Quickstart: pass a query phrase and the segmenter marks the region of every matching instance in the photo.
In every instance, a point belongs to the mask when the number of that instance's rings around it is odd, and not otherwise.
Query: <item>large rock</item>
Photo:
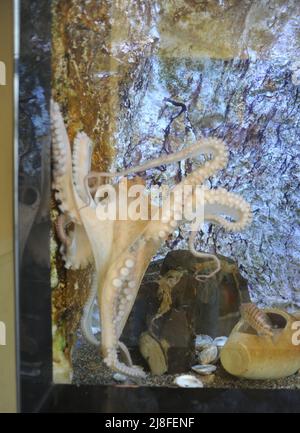
[[[207,273],[212,270],[211,261],[196,258],[188,250],[177,250],[168,253],[164,260],[155,262],[150,265],[141,286],[132,312],[127,323],[121,340],[132,350],[135,363],[140,360],[139,350],[152,373],[156,374],[171,373],[179,373],[188,370],[195,360],[194,338],[196,334],[208,334],[213,337],[221,335],[228,335],[239,319],[239,307],[241,302],[247,302],[249,298],[246,281],[240,275],[236,264],[231,260],[221,256],[221,271],[214,277],[204,282],[198,281],[195,277],[195,272]]]
[[[206,334],[214,337],[224,335],[228,336],[240,317],[239,308],[241,303],[250,301],[246,280],[241,275],[235,262],[228,258],[219,255],[221,270],[215,276],[203,282],[194,279],[194,274],[196,270],[202,274],[208,274],[214,270],[215,265],[211,260],[198,258],[194,257],[189,251],[177,250],[169,253],[166,257],[162,266],[161,273],[163,274],[171,269],[178,269],[183,268],[187,270],[192,279],[191,283],[196,291],[195,333],[200,334]]]
[[[247,58],[249,55],[262,58],[279,57],[292,57],[299,48],[300,37],[299,28],[299,16],[300,6],[298,0],[272,0],[268,1],[254,0],[227,0],[223,1],[209,0],[181,0],[171,1],[159,0],[161,7],[160,11],[159,30],[161,37],[161,49],[166,56],[173,57],[204,57],[229,59],[234,57]],[[290,44],[286,44],[289,37]]]
[[[147,361],[152,373],[161,374],[166,372],[171,373],[179,373],[189,369],[194,360],[194,353],[196,299],[197,293],[193,276],[188,273],[186,269],[182,268],[180,269],[171,269],[166,272],[161,271],[161,277],[158,284],[159,286],[157,293],[160,304],[159,308],[150,319],[147,333],[142,334],[140,341],[140,351]]]
[[[131,350],[135,362],[142,361],[140,353],[154,374],[175,373],[186,371],[193,361],[194,353],[196,294],[195,286],[192,275],[184,268],[177,269],[159,270],[164,263],[160,260],[150,265],[143,280],[132,311],[123,333],[121,339]]]

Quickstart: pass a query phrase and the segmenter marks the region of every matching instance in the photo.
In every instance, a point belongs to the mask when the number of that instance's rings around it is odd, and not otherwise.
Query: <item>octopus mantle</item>
[[[91,173],[91,157],[93,149],[92,142],[85,133],[79,132],[75,138],[72,152],[64,122],[57,103],[52,102],[51,107],[53,154],[54,169],[53,173],[55,196],[62,213],[57,220],[57,232],[62,243],[60,250],[62,254],[67,268],[79,269],[91,263],[95,263],[95,273],[90,296],[84,310],[83,328],[87,336],[97,345],[97,340],[92,336],[89,327],[89,318],[92,303],[97,292],[100,309],[101,325],[101,350],[106,364],[114,370],[133,376],[145,376],[143,370],[137,366],[133,366],[128,349],[120,340],[121,335],[136,298],[142,279],[150,261],[162,244],[184,220],[179,218],[182,213],[182,202],[176,200],[176,192],[181,192],[184,185],[191,185],[190,196],[193,203],[196,199],[195,186],[203,184],[207,178],[227,165],[227,152],[223,142],[213,138],[204,139],[178,153],[166,156],[122,172],[114,173]],[[171,211],[158,206],[159,220],[129,220],[101,221],[97,218],[95,197],[94,193],[104,179],[121,177],[118,183],[113,183],[117,200],[120,186],[124,180],[124,176],[168,163],[192,157],[201,154],[212,156],[205,163],[190,174],[181,182],[172,188]],[[204,220],[219,224],[227,230],[240,231],[251,221],[250,206],[240,197],[223,189],[205,189],[204,198]],[[220,264],[216,256],[197,252],[194,247],[195,230],[189,238],[189,248],[195,256],[208,257],[216,262],[216,270],[211,275],[199,275],[199,278],[208,278],[220,270]],[[127,360],[127,365],[118,360],[118,350],[122,350]],[[72,222],[74,227],[73,231],[66,232],[65,227]],[[141,181],[140,177],[127,182],[128,186]],[[90,187],[91,178],[98,183],[95,188]]]

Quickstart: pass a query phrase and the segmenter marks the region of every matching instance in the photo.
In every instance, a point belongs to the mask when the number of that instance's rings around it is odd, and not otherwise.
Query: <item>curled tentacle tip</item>
[[[195,275],[195,279],[200,282],[205,282],[209,279],[215,276],[219,271],[218,269],[217,271],[215,271],[211,273],[206,275],[204,274],[197,274]]]

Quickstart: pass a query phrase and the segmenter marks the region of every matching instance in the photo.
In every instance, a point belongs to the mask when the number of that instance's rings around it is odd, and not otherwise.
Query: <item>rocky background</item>
[[[144,10],[143,23],[148,22],[143,29],[140,22],[130,21],[130,27],[136,30],[133,41],[123,37],[111,41],[113,59],[136,64],[129,82],[119,82],[120,104],[114,142],[116,153],[114,168],[136,165],[145,160],[178,150],[204,136],[214,136],[224,139],[230,152],[229,166],[207,183],[214,187],[222,186],[243,196],[252,206],[254,217],[251,227],[241,233],[230,234],[215,226],[208,226],[198,236],[198,249],[206,251],[214,251],[235,260],[248,282],[252,299],[261,305],[280,304],[292,308],[300,304],[299,267],[300,240],[299,219],[299,70],[299,2],[295,1],[180,1],[134,2],[135,8],[126,8],[128,20],[137,9]],[[182,165],[163,167],[146,174],[149,183],[173,182],[197,166],[197,162],[188,161]],[[187,231],[182,228],[173,241],[160,251],[159,257],[163,257],[169,248],[186,248]],[[112,8],[112,22],[117,25]],[[144,46],[152,47],[145,53]],[[120,62],[119,71],[124,67]]]
[[[255,301],[264,304],[280,303],[299,304],[299,213],[299,138],[299,86],[295,85],[286,59],[266,60],[237,59],[225,60],[207,58],[201,59],[179,59],[154,57],[152,76],[143,101],[142,109],[137,112],[138,121],[134,121],[129,139],[125,141],[126,135],[121,132],[117,143],[120,156],[125,149],[127,165],[136,164],[140,154],[149,158],[160,155],[166,150],[170,152],[189,144],[201,136],[216,136],[224,139],[230,152],[228,167],[208,182],[214,187],[222,186],[241,195],[251,204],[254,215],[252,226],[242,233],[231,235],[216,227],[209,226],[199,237],[199,249],[207,251],[212,250],[236,260],[250,284],[251,295]],[[152,176],[153,180],[163,182],[172,175],[179,178],[182,172],[192,170],[197,164],[190,161],[179,168],[168,167],[161,172],[155,171]],[[179,110],[177,106],[164,102],[164,98],[182,102],[187,110],[168,126]],[[182,229],[170,247],[186,247],[186,233]],[[138,139],[132,143],[134,135]],[[122,165],[121,159],[117,167]],[[160,255],[165,254],[165,248]]]

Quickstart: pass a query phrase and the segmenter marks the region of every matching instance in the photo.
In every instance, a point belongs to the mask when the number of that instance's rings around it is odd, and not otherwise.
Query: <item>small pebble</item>
[[[113,379],[118,382],[122,383],[127,381],[128,377],[127,379],[127,376],[120,373],[116,373],[113,375]]]

